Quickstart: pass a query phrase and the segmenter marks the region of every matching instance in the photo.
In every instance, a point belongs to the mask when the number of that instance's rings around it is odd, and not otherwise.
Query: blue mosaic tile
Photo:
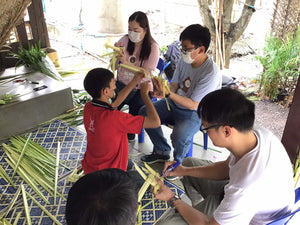
[[[41,145],[53,153],[56,153],[58,140],[61,144],[60,160],[65,160],[66,164],[70,169],[62,168],[59,169],[59,176],[64,178],[60,179],[58,184],[59,192],[66,198],[69,191],[73,183],[66,181],[66,175],[75,169],[79,167],[86,148],[86,135],[72,127],[69,127],[57,120],[47,125],[45,125],[32,132],[32,140]],[[169,207],[168,203],[153,198],[153,197],[149,187],[142,200],[142,206],[151,202],[148,206],[142,209],[142,225],[151,225],[164,214]],[[30,187],[25,184],[26,190],[34,195],[34,196],[39,203],[47,208],[52,215],[55,216],[60,223],[64,225],[66,224],[64,216],[66,201],[61,198],[56,198],[56,204],[54,204],[54,198],[52,197],[45,191],[43,193],[50,203],[47,205],[33,193]],[[0,178],[0,214],[5,212],[16,192],[14,188],[5,182],[3,178]],[[33,225],[51,225],[55,223],[36,205],[30,200],[28,200],[31,218]],[[6,154],[5,154],[1,144],[0,149],[0,165],[9,175],[11,177],[13,173],[13,169],[9,166],[5,160]],[[23,204],[21,196],[18,197],[18,204],[9,213],[7,218],[11,218],[11,223],[13,223],[16,216],[19,211],[23,210]],[[174,192],[180,196],[184,194],[183,190],[172,183],[165,180],[165,184],[169,186]],[[17,174],[13,180],[17,187],[24,182]],[[18,225],[27,224],[25,217],[24,210],[19,221],[18,220]],[[24,135],[29,136],[29,133]]]
[[[170,206],[169,205],[166,201],[161,201],[154,198],[150,190],[149,186],[143,197],[141,201],[141,203],[142,211],[141,209],[142,223],[144,225],[151,225],[157,221],[161,216],[163,216],[166,211]],[[184,194],[185,194],[184,190],[172,183],[164,179],[164,183],[175,193],[180,197]],[[145,206],[146,204],[150,204],[145,207],[143,208],[144,204]]]

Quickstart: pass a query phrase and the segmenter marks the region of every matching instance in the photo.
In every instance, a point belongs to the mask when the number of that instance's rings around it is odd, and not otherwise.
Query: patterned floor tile
[[[59,189],[65,199],[73,183],[67,181],[67,177],[73,170],[79,166],[86,148],[86,138],[85,134],[72,127],[69,127],[57,120],[47,125],[43,126],[32,132],[31,139],[51,152],[55,154],[59,141],[61,145],[60,159],[65,160],[69,169],[64,168],[60,168],[59,173]],[[153,198],[149,188],[144,196],[142,200],[142,206],[149,204],[144,208],[142,210],[142,225],[150,225],[154,223],[164,214],[169,207],[167,202],[158,200]],[[54,199],[45,190],[43,193],[50,203],[47,205],[32,191],[30,187],[25,184],[26,190],[34,195],[38,202],[44,206],[62,224],[66,224],[64,216],[66,200],[59,198],[56,199],[56,203],[54,205]],[[2,177],[0,180],[0,214],[6,211],[16,191],[13,187],[6,183]],[[35,225],[50,225],[54,224],[52,220],[36,205],[30,200],[28,202],[32,224]],[[22,225],[26,223],[21,196],[20,196],[15,207],[9,212],[7,218],[12,224],[18,213],[23,210],[22,215],[17,225]],[[13,169],[6,163],[5,159],[6,155],[1,144],[0,149],[0,165],[8,174],[11,177],[13,173]],[[170,182],[166,181],[164,183],[180,196],[181,196],[185,193],[181,188]],[[17,188],[23,181],[17,174],[14,179]],[[24,135],[28,136],[29,134]]]

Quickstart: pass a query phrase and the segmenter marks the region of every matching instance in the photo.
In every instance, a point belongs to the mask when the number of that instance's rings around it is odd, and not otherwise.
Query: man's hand
[[[165,87],[163,87],[162,83],[162,82],[159,78],[155,77],[153,79],[154,88],[153,93],[153,97],[161,98],[166,97],[163,94],[163,88],[165,89],[165,95],[169,94],[169,92],[167,88]]]
[[[159,200],[163,200],[168,201],[175,195],[169,187],[165,185],[164,184],[158,177],[154,178],[156,179],[157,183],[160,187],[158,191],[157,190],[156,194],[153,193],[153,189],[154,189],[152,185],[151,190],[155,197],[156,198]]]
[[[184,174],[184,168],[186,168],[181,165],[180,165],[178,166],[172,171],[167,171],[163,176],[163,177],[172,176],[183,176]],[[165,162],[164,168],[163,171],[166,171],[168,167],[176,163],[176,161],[167,161],[169,162]]]
[[[162,98],[164,97],[163,94],[161,87],[162,85],[161,86],[161,81],[159,80],[155,77],[153,77],[153,91],[152,95],[153,97]]]

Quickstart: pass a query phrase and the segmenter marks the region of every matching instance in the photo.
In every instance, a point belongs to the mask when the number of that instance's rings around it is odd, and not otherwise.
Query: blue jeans
[[[174,126],[173,131],[171,135],[171,139],[174,150],[174,160],[182,162],[188,152],[190,147],[191,141],[190,141],[193,136],[199,129],[202,120],[198,116],[197,111],[185,109],[178,108],[172,100],[168,98],[169,105],[171,110],[169,111],[167,107],[166,100],[162,99],[153,103],[157,111],[160,118],[162,124],[169,124]],[[162,155],[170,155],[171,148],[167,142],[167,139],[165,138],[161,127],[153,129],[145,129],[149,136],[153,144],[153,152]],[[146,109],[144,105],[139,111],[139,115],[146,116]]]

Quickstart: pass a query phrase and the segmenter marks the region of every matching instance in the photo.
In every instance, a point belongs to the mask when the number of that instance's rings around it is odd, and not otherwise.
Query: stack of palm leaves
[[[60,148],[60,143],[58,143],[57,151],[55,156],[47,150],[30,139],[31,133],[27,138],[19,136],[10,138],[10,143],[8,144],[3,143],[3,148],[7,156],[5,159],[9,166],[14,169],[12,177],[9,176],[1,166],[0,169],[0,175],[6,182],[11,184],[15,189],[14,178],[17,173],[47,205],[49,203],[43,193],[43,189],[47,191],[50,195],[54,197],[54,204],[56,204],[56,196],[60,196],[62,199],[66,199],[62,194],[58,192],[58,174],[60,165],[67,168],[63,161],[59,160]],[[30,212],[28,208],[27,197],[28,197],[43,210],[46,215],[53,220],[56,224],[60,225],[59,221],[43,206],[32,196],[25,190],[23,184],[21,184],[8,208],[4,214],[0,215],[0,224],[10,224],[5,218],[14,205],[22,189],[22,195],[25,212],[26,220],[28,224],[31,224],[30,216]],[[14,219],[14,224],[17,224],[22,212],[21,210]]]
[[[49,203],[43,193],[41,189],[42,188],[55,198],[58,194],[61,198],[65,199],[63,195],[58,192],[57,184],[58,178],[58,169],[59,165],[67,168],[65,164],[59,158],[60,147],[58,147],[56,157],[50,152],[30,139],[31,134],[27,139],[24,137],[19,136],[10,138],[10,143],[8,144],[3,143],[3,148],[7,156],[6,161],[14,170],[13,176],[9,179],[8,175],[2,174],[2,178],[4,176],[9,183],[13,182],[16,173],[33,189],[44,202]]]
[[[25,213],[27,224],[32,224],[31,222],[30,215],[30,211],[28,205],[27,197],[33,201],[47,216],[53,220],[55,224],[60,225],[62,224],[43,206],[31,195],[26,191],[23,184],[21,184],[13,198],[6,212],[1,215],[0,216],[0,225],[10,225],[12,224],[5,219],[5,218],[11,210],[15,204],[21,192],[22,192],[22,196]],[[14,219],[14,221],[13,225],[17,225],[22,214],[23,210],[19,211]]]

